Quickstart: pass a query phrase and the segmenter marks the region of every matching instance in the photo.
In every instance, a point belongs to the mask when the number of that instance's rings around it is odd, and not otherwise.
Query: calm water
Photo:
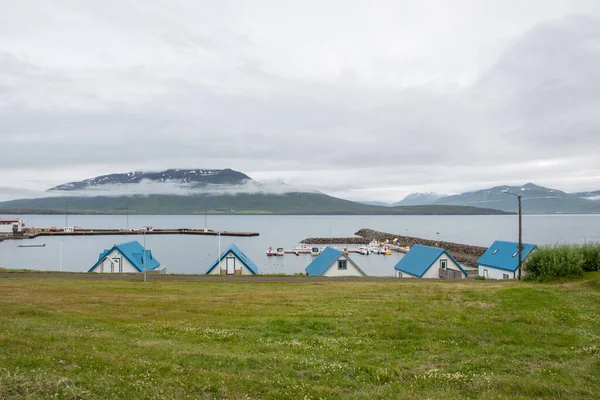
[[[260,236],[252,238],[221,238],[222,249],[235,242],[258,266],[261,273],[301,273],[313,258],[309,255],[276,257],[265,257],[268,246],[290,248],[297,246],[299,241],[307,237],[352,236],[358,229],[365,228],[432,239],[436,239],[438,231],[440,240],[485,246],[489,246],[494,240],[517,240],[517,216],[208,216],[208,227],[216,230],[260,232]],[[63,241],[63,271],[86,271],[95,263],[100,252],[116,243],[137,239],[142,242],[141,236],[100,236],[55,238],[43,237],[25,241],[5,241],[0,244],[0,267],[48,270],[58,270],[60,265],[60,241]],[[149,235],[145,237],[147,246],[170,273],[204,273],[207,267],[216,259],[218,251],[218,241],[217,237]],[[523,219],[523,241],[536,244],[581,243],[585,241],[600,241],[600,215],[525,215]],[[85,216],[70,215],[68,224],[88,228],[127,228],[136,228],[147,225],[156,228],[204,228],[204,216],[129,216],[129,220],[124,216]],[[400,253],[389,256],[371,255],[367,256],[355,255],[351,256],[368,275],[383,276],[393,276],[393,266],[401,257]],[[28,226],[41,227],[65,227],[65,216],[28,215],[22,217]],[[45,248],[17,248],[20,243],[35,244],[46,244]]]

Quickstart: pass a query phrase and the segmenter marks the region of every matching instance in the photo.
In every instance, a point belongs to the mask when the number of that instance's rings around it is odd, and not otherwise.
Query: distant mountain
[[[595,190],[597,191],[593,191],[583,192],[573,193],[574,196],[591,200],[600,200],[600,190]]]
[[[424,205],[433,204],[437,200],[445,196],[445,195],[440,194],[433,192],[428,192],[424,193],[414,193],[407,195],[404,199],[392,205],[397,206],[403,206]]]
[[[269,187],[256,182],[243,173],[228,169],[221,170],[213,169],[171,169],[161,172],[133,172],[100,176],[82,181],[66,183],[49,189],[50,197],[15,200],[0,203],[1,212],[63,213],[67,204],[70,212],[85,213],[180,214],[200,214],[206,211],[212,213],[275,214],[486,214],[504,214],[502,211],[459,206],[392,207],[362,204],[329,196],[325,194],[291,191],[282,183]],[[150,182],[154,192],[147,192],[147,187],[141,184]],[[145,190],[147,194],[139,193]]]
[[[4,214],[19,213],[64,213],[66,202],[70,212],[83,213],[108,213],[123,214],[127,211],[132,214],[203,214],[206,206],[209,213],[260,214],[353,215],[483,215],[506,214],[502,211],[462,206],[439,206],[435,205],[421,206],[386,207],[365,205],[333,197],[320,193],[304,193],[294,192],[282,194],[255,194],[241,193],[233,195],[212,195],[208,194],[188,195],[141,195],[110,197],[105,196],[89,197],[62,196],[33,199],[14,200],[0,203],[0,212]]]
[[[377,206],[384,207],[391,207],[392,205],[391,203],[376,201],[357,201],[357,203],[367,205]]]
[[[508,191],[522,196],[522,207],[524,213],[600,213],[600,203],[558,190],[539,186],[531,183],[521,186],[501,186],[444,197],[436,200],[433,204],[438,205],[458,205],[490,208],[513,212],[517,210],[517,202],[515,197],[504,192]]]
[[[132,171],[133,172],[104,175],[81,181],[66,183],[49,189],[49,191],[66,191],[83,190],[106,185],[124,185],[141,183],[142,181],[162,183],[163,182],[176,182],[189,184],[192,186],[198,186],[210,184],[225,184],[230,185],[241,184],[251,180],[250,177],[240,172],[229,169],[169,169],[164,171],[156,172]]]

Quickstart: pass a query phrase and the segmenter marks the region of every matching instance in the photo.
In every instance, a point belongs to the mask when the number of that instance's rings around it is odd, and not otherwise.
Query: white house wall
[[[364,276],[351,262],[346,255],[341,255],[325,272],[323,276],[335,277],[354,276]],[[338,270],[338,260],[347,260],[347,270]]]
[[[222,259],[219,267],[219,264],[212,269],[209,273],[209,275],[219,275],[221,274],[220,270],[220,266],[221,266],[223,270],[226,270],[226,260],[229,256],[235,258],[235,270],[237,271],[241,270],[243,275],[254,275],[252,271],[245,266],[245,265],[234,253],[230,252]]]
[[[508,271],[500,269],[485,266],[479,265],[478,272],[479,276],[484,276],[488,279],[504,279],[502,275],[507,274],[509,275],[509,279],[514,279],[515,277],[515,272]],[[485,270],[489,271],[487,277],[484,270]]]
[[[395,277],[400,278],[404,278],[408,279],[413,278],[418,278],[414,276],[405,272],[401,271],[395,269]]]
[[[137,273],[139,272],[119,251],[115,249],[106,256],[103,260],[92,272],[107,273],[111,273],[111,261],[115,258],[119,258],[121,261],[121,273]]]
[[[5,234],[12,234],[13,232],[13,226],[17,226],[17,232],[22,232],[22,222],[20,219],[19,222],[6,222],[0,223],[0,233]]]

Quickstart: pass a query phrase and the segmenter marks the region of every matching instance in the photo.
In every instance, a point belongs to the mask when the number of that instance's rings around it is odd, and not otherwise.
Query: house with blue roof
[[[87,272],[110,273],[135,273],[146,271],[166,273],[166,268],[161,268],[161,264],[157,259],[153,257],[151,250],[145,249],[137,240],[116,245],[109,249],[105,249],[99,256],[97,261]]]
[[[207,270],[204,274],[211,275],[254,275],[258,274],[258,268],[255,263],[251,260],[234,244],[233,244],[223,252],[220,256]]]
[[[412,247],[407,254],[402,257],[395,267],[395,276],[401,278],[458,279],[466,278],[468,274],[458,262],[444,249],[435,247],[425,246],[417,244]]]
[[[367,276],[352,259],[343,252],[335,248],[327,247],[322,251],[320,255],[313,260],[305,269],[307,275],[312,276]]]
[[[517,273],[519,258],[517,242],[495,241],[477,261],[479,276],[483,276],[487,279],[516,279]],[[532,244],[523,243],[522,258],[524,262],[527,257],[537,246]]]

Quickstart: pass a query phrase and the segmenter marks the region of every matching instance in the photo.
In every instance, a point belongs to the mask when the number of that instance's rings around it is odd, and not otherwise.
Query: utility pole
[[[518,194],[511,192],[507,190],[503,190],[503,193],[509,194],[517,197],[518,201],[518,260],[518,264],[517,279],[521,281],[522,269],[522,252],[523,248],[522,239],[522,196]]]
[[[59,250],[60,258],[60,267],[59,269],[62,273],[63,267],[63,242],[62,239],[59,243],[59,247],[60,251]]]
[[[143,255],[142,259],[143,263],[143,267],[144,271],[143,272],[144,278],[144,282],[148,281],[147,280],[146,258],[146,232],[147,228],[144,228],[143,241]]]
[[[522,209],[521,196],[517,194],[518,202],[518,258],[519,256],[518,265],[518,280],[521,280],[522,268],[522,252],[523,248],[522,241]]]
[[[221,272],[221,239],[220,230],[218,233],[218,257],[219,263],[218,261],[219,267],[219,275]]]

